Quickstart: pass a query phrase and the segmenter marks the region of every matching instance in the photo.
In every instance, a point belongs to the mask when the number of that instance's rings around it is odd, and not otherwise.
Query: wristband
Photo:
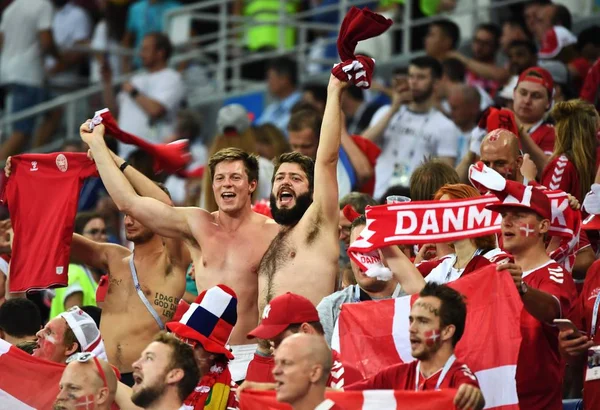
[[[130,91],[129,95],[130,93],[131,98],[135,99],[139,94],[139,90],[137,88],[134,88]]]
[[[126,161],[122,163],[119,168],[122,171],[120,172],[124,172],[126,168],[130,165],[128,161]]]

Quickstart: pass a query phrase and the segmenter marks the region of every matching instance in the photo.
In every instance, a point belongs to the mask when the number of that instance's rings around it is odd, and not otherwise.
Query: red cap
[[[284,331],[292,324],[301,324],[307,322],[316,322],[320,320],[317,310],[311,301],[304,297],[293,293],[288,292],[275,298],[265,306],[260,324],[246,336],[250,339],[253,338],[259,338],[265,340],[272,340]]]
[[[550,59],[554,58],[566,47],[577,43],[577,37],[566,28],[561,26],[554,26],[545,32],[540,51],[539,50],[538,56],[543,59]]]
[[[524,81],[535,82],[533,83],[541,84],[547,90],[549,98],[551,99],[553,95],[554,87],[554,83],[552,75],[545,69],[541,67],[532,67],[523,71],[520,75],[518,79],[517,86],[518,88],[518,84]]]
[[[494,204],[487,205],[486,208],[496,212],[500,212],[504,209],[509,208],[524,208],[533,211],[545,219],[551,220],[552,214],[550,201],[546,195],[540,190],[530,185],[526,186],[518,182],[506,180],[505,190],[493,192],[502,202]]]

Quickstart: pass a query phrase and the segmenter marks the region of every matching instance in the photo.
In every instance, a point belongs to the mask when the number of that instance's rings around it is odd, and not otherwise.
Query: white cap
[[[100,359],[107,360],[107,357],[104,345],[98,328],[95,322],[90,315],[77,306],[74,306],[67,311],[58,315],[67,321],[67,323],[73,332],[80,346],[82,352],[90,352]]]

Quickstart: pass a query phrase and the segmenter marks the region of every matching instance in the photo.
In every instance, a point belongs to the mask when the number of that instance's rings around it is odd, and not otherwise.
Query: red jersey
[[[542,150],[546,155],[550,155],[554,152],[555,137],[555,129],[553,125],[541,122],[539,125],[535,125],[528,131],[531,137],[534,141]]]
[[[542,185],[546,186],[551,190],[561,190],[575,196],[580,202],[584,199],[580,197],[580,186],[578,174],[574,164],[563,154],[551,160],[544,169],[542,174],[541,181]]]
[[[49,154],[25,154],[12,157],[11,163],[12,173],[5,185],[2,195],[3,202],[7,202],[14,232],[10,273],[10,292],[19,292],[63,286],[67,286],[69,258],[79,193],[85,178],[97,174],[95,163],[89,159],[85,153],[53,153]]]
[[[521,315],[521,327],[522,341],[520,349],[516,373],[517,390],[520,408],[531,410],[562,410],[562,390],[556,386],[562,386],[562,377],[564,365],[558,350],[558,328],[541,322],[523,308]],[[555,261],[551,260],[537,268],[523,273],[522,279],[528,286],[552,295],[560,303],[561,317],[565,317],[570,313],[576,293],[575,285],[571,276]]]
[[[396,364],[388,367],[382,370],[373,376],[360,382],[347,386],[344,390],[353,391],[386,389],[393,390],[416,390],[417,376],[417,365],[419,361],[416,360],[409,363]],[[478,380],[466,365],[458,361],[454,361],[439,386],[440,389],[449,388],[457,388],[463,384],[469,384],[479,388]],[[421,374],[419,375],[418,390],[420,391],[435,390],[439,378],[442,372],[442,368],[428,378],[425,379]]]
[[[593,332],[591,328],[592,322],[593,310],[596,299],[600,293],[600,260],[596,260],[588,270],[586,276],[582,291],[573,309],[572,320],[576,327],[591,337]],[[584,408],[592,410],[591,403],[600,403],[600,380],[585,381],[583,394],[584,400]],[[596,345],[600,345],[600,332],[598,329],[600,323],[597,323],[593,340]],[[588,366],[584,366],[584,373],[581,377],[585,377],[585,372]],[[582,360],[588,360],[586,355]]]

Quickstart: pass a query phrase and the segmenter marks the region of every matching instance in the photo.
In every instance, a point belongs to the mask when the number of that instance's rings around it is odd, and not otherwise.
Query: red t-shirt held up
[[[10,292],[17,292],[67,286],[70,249],[79,195],[84,179],[97,174],[95,163],[89,159],[85,153],[53,153],[49,154],[23,154],[11,158],[11,174],[4,187],[1,200],[8,205],[14,233],[10,271]]]

